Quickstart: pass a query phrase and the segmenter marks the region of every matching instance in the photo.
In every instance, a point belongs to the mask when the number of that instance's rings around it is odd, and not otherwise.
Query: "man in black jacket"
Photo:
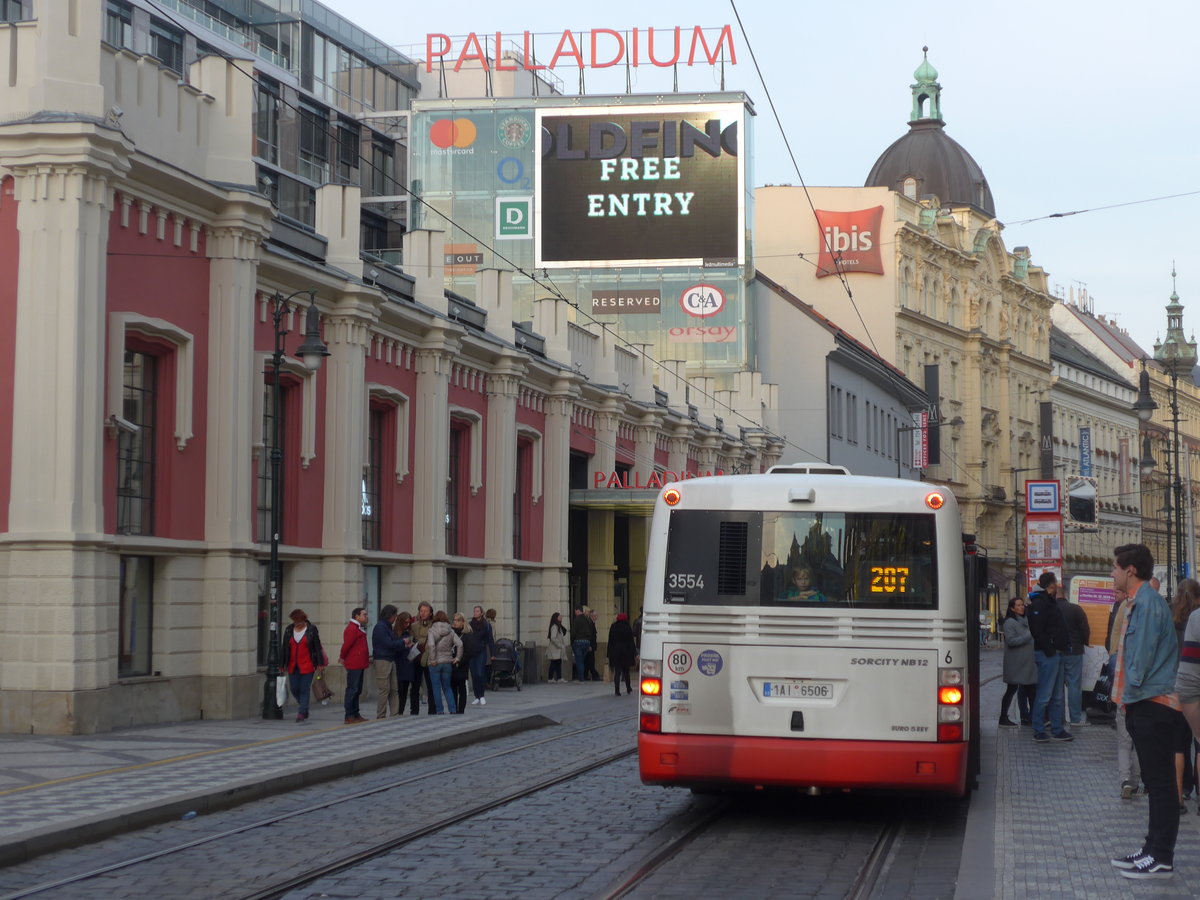
[[[1065,620],[1056,603],[1057,581],[1054,572],[1043,572],[1038,581],[1039,588],[1029,594],[1030,604],[1027,610],[1027,617],[1034,642],[1038,679],[1036,695],[1031,715],[1035,741],[1073,741],[1073,736],[1065,730],[1063,720],[1064,705],[1063,698],[1064,688],[1063,655],[1071,648]],[[1047,719],[1050,724],[1050,733],[1045,732]]]

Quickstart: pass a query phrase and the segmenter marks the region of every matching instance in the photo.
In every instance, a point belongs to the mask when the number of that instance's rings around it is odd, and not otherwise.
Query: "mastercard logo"
[[[434,146],[444,149],[453,148],[464,148],[473,144],[477,136],[477,127],[470,119],[442,119],[433,123],[430,130],[430,139]]]

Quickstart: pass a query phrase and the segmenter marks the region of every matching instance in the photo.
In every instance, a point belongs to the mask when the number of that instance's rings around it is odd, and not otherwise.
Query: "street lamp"
[[[1168,534],[1168,580],[1166,598],[1170,601],[1172,594],[1172,575],[1176,583],[1188,575],[1184,540],[1182,482],[1180,455],[1178,380],[1181,374],[1190,375],[1197,363],[1197,345],[1195,341],[1187,341],[1182,328],[1182,307],[1174,283],[1176,272],[1172,267],[1173,288],[1167,308],[1167,333],[1165,339],[1155,342],[1155,358],[1168,374],[1170,379],[1170,406],[1172,426],[1172,444],[1168,452],[1168,481],[1174,493],[1174,548],[1177,569],[1173,571],[1170,560],[1172,544]],[[1174,458],[1173,475],[1170,470],[1172,454]],[[1169,529],[1172,520],[1170,512],[1167,519]]]
[[[280,405],[282,395],[280,377],[284,356],[283,338],[290,332],[282,325],[289,301],[301,294],[309,294],[309,303],[306,313],[304,339],[297,352],[306,369],[313,373],[320,368],[323,358],[331,354],[320,338],[319,315],[315,302],[315,290],[307,289],[284,296],[276,291],[273,302],[274,349],[270,367],[273,411],[270,459],[271,466],[270,549],[269,576],[269,629],[267,667],[261,715],[265,719],[282,719],[282,709],[277,700],[277,681],[280,676],[280,626],[282,615],[282,573],[279,558],[282,460]]]
[[[900,441],[900,435],[904,433],[909,433],[922,430],[939,428],[945,426],[959,426],[964,424],[964,420],[959,415],[950,420],[930,423],[923,425],[896,426],[897,460],[897,470],[896,477],[901,478],[902,455]]]

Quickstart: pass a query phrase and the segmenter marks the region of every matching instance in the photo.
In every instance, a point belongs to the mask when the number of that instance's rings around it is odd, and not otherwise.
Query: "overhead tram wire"
[[[815,220],[816,216],[815,206],[800,170],[786,132],[758,62],[751,43],[737,8],[736,0],[730,0],[730,4],[759,79],[791,161]],[[835,272],[849,300],[876,355],[881,355],[868,326],[855,300],[839,256],[834,254],[829,235],[824,235],[825,248],[833,260]]]
[[[1191,196],[1200,195],[1200,190],[1191,191],[1131,201],[1064,212],[1058,212],[1006,223],[1010,226],[1022,225],[1050,219],[1063,218],[1106,210]]]
[[[598,320],[578,304],[567,297],[552,282],[548,284],[503,254],[487,241],[479,237],[427,201],[393,176],[385,172],[360,150],[358,158],[363,168],[384,176],[389,183],[444,220],[464,235],[490,251],[496,259],[500,260],[535,284],[547,290],[553,298],[570,306],[591,323],[604,329],[628,349],[661,368],[666,369],[664,363],[646,352],[641,346],[630,341],[605,323]],[[730,415],[763,432],[768,436],[819,461],[824,456],[772,431],[758,421],[728,406]],[[704,390],[685,376],[679,376],[689,389],[715,403],[720,403],[714,395]],[[152,0],[145,1],[169,21],[186,30],[185,26],[172,18],[171,13]],[[262,84],[253,72],[247,72],[235,64],[234,69],[247,77],[252,83],[261,88]],[[280,103],[297,114],[301,111],[299,106],[278,97]],[[237,62],[229,54],[214,48],[219,56],[229,62]]]

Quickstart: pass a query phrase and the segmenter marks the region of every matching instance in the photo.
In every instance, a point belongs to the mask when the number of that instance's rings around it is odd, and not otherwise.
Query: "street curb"
[[[235,780],[224,786],[134,805],[124,810],[110,810],[67,824],[59,823],[0,840],[0,867],[21,863],[51,852],[67,849],[178,818],[189,812],[203,814],[215,812],[272,795],[326,782],[345,776],[363,773],[389,765],[427,757],[473,744],[556,724],[554,720],[540,713],[515,715],[502,721],[432,739],[377,749],[361,755],[350,755],[326,760],[312,767],[295,766],[273,777]],[[178,765],[195,766],[194,761],[181,761]],[[313,756],[321,756],[321,747],[315,746]]]

